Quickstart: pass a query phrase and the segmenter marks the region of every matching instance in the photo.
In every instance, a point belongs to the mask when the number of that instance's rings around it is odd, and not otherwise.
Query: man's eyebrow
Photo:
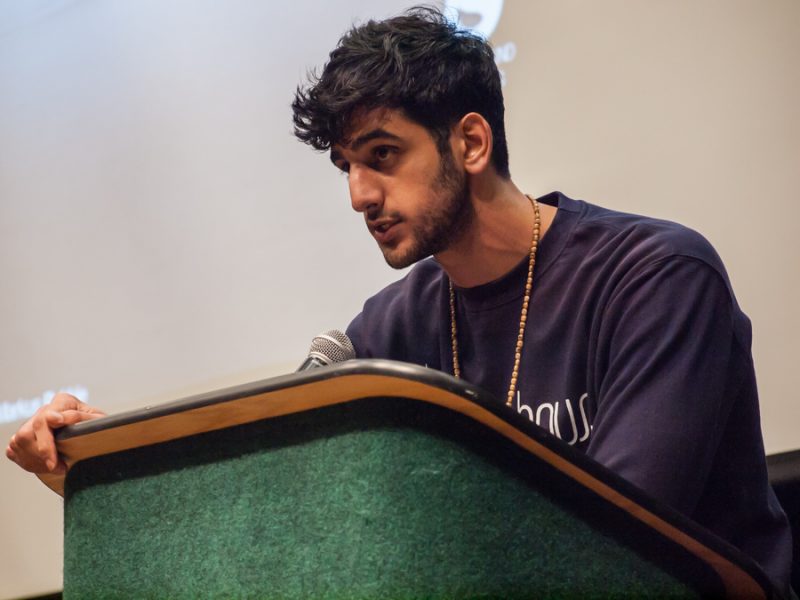
[[[370,141],[377,139],[387,139],[395,141],[401,141],[400,137],[382,128],[377,128],[366,133],[353,140],[348,146],[349,150],[356,151]],[[339,161],[343,159],[340,153],[335,149],[331,149],[329,157],[332,163],[336,164]]]
[[[350,145],[350,149],[356,151],[366,143],[375,139],[379,139],[383,138],[396,141],[400,141],[400,137],[382,128],[377,128],[356,138]]]

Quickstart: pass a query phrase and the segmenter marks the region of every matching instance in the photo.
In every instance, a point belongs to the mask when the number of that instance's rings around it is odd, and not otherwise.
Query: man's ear
[[[466,114],[455,126],[461,142],[462,158],[465,171],[470,174],[477,174],[486,170],[491,164],[491,157],[493,145],[493,140],[491,128],[485,118],[478,113],[472,112]]]

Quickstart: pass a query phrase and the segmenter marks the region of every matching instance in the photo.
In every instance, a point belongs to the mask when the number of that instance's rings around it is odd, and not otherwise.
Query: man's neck
[[[434,256],[457,287],[475,287],[498,279],[513,269],[524,257],[529,256],[534,223],[534,212],[531,201],[509,179],[487,189],[472,189],[472,202],[475,213],[472,225],[462,238],[446,250]],[[557,208],[540,204],[540,238],[545,234],[554,219]]]

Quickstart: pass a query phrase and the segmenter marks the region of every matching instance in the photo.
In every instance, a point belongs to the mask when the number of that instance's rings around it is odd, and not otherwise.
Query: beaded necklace
[[[517,385],[524,335],[533,280],[533,275],[540,234],[540,215],[538,202],[529,196],[534,212],[534,224],[529,254],[528,270],[519,325],[519,330],[515,348],[515,358],[507,396],[506,405],[510,407],[513,405],[513,400]],[[458,350],[455,297],[454,287],[451,280],[449,280],[449,299],[451,330],[451,342],[454,376],[460,379],[461,373]]]

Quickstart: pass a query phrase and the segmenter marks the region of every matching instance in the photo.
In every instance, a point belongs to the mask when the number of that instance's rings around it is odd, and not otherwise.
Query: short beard
[[[465,172],[458,170],[448,147],[448,151],[440,152],[440,162],[439,171],[433,184],[432,193],[436,196],[435,203],[431,208],[427,221],[419,226],[415,231],[412,246],[401,256],[392,255],[390,251],[384,250],[384,257],[388,265],[396,269],[402,269],[432,255],[442,252],[461,239],[474,221],[474,209],[470,201],[470,190]]]

